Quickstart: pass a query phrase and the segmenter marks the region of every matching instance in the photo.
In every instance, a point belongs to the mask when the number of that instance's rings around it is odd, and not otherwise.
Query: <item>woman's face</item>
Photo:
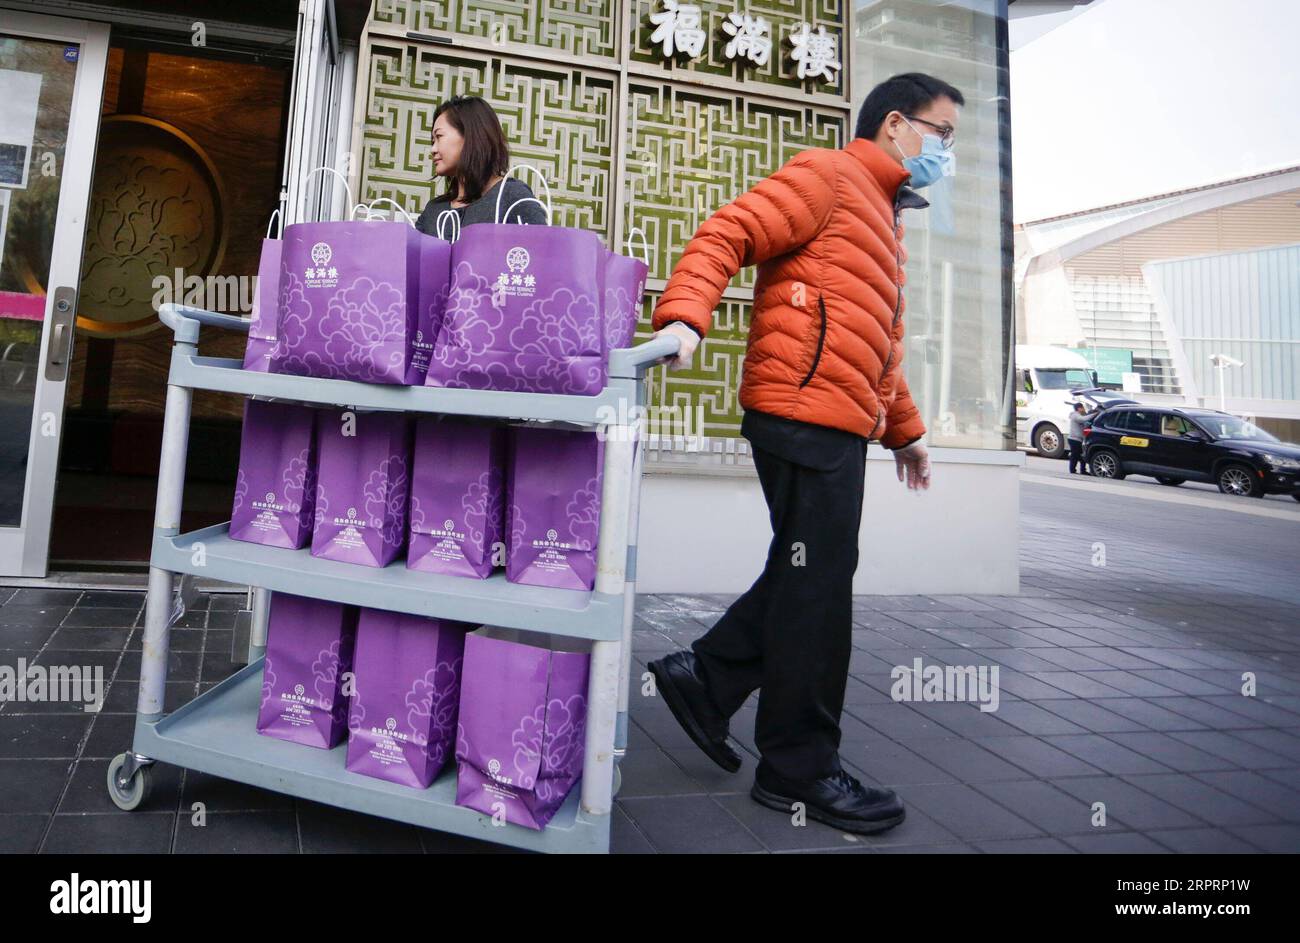
[[[447,111],[438,116],[434,126],[431,154],[434,164],[434,173],[438,176],[447,176],[453,173],[457,166],[464,139],[449,120]]]

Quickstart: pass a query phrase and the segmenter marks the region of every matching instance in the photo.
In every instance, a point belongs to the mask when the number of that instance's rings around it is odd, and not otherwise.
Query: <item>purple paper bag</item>
[[[421,418],[416,425],[410,505],[410,531],[406,567],[423,571],[486,579],[494,570],[494,549],[504,538],[504,487],[507,434],[506,427],[444,419]]]
[[[310,542],[314,517],[316,458],[315,410],[301,405],[248,399],[245,404],[240,456],[229,534],[232,539],[299,550]]]
[[[312,556],[375,567],[386,566],[400,555],[405,544],[411,437],[410,421],[404,413],[321,410],[317,414],[318,464]]]
[[[450,287],[450,264],[452,243],[424,235],[420,242],[418,309],[416,328],[411,344],[410,359],[405,378],[406,385],[424,386],[435,342],[441,327]]]
[[[649,267],[641,260],[615,253],[608,253],[604,281],[606,348],[610,350],[631,347],[641,312],[645,284]]]
[[[489,815],[503,815],[506,821],[539,830],[555,815],[582,774],[586,722],[587,690],[590,656],[587,652],[555,651],[515,641],[506,633],[484,630],[466,636],[456,755],[458,763],[456,803]]]
[[[430,239],[403,222],[375,221],[295,223],[284,228],[276,341],[271,360],[272,372],[388,384],[404,384],[411,359],[411,346],[418,324],[418,291],[422,240]]]
[[[604,247],[595,233],[569,228],[515,224],[480,224],[467,227],[452,248],[450,293],[425,385],[526,392],[595,395],[605,386],[606,364],[603,310]]]
[[[354,607],[275,592],[271,599],[261,703],[256,727],[261,734],[328,750],[341,743],[347,731],[348,698],[343,689],[343,676],[351,671],[358,613]]]
[[[262,372],[270,372],[271,357],[276,343],[277,318],[280,271],[283,243],[280,239],[265,238],[262,243],[256,287],[254,293],[248,339],[243,362],[244,369]]]
[[[511,427],[511,451],[507,477],[507,523],[506,576],[510,582],[589,591],[594,588],[602,479],[603,444],[595,433],[530,427]]]
[[[462,662],[466,633],[476,627],[469,624],[365,608],[360,611],[353,664],[355,687],[348,712],[347,770],[414,788],[427,788],[453,754],[461,687]]]

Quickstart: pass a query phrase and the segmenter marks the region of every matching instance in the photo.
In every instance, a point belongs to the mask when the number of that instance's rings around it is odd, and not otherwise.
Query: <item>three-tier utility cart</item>
[[[148,795],[152,764],[159,761],[322,803],[452,833],[547,852],[608,852],[613,797],[618,787],[618,762],[626,748],[637,521],[642,452],[636,445],[644,409],[643,373],[662,358],[677,353],[678,340],[666,337],[610,353],[608,385],[596,396],[514,393],[443,388],[386,386],[247,371],[240,360],[205,357],[198,353],[200,324],[248,331],[246,319],[168,303],[159,315],[175,336],[168,381],[135,729],[131,750],[114,758],[107,775],[111,799],[124,810],[137,809]],[[585,592],[509,583],[500,571],[484,580],[409,571],[401,560],[381,570],[315,558],[308,549],[294,551],[230,540],[227,523],[183,534],[179,530],[192,400],[195,388],[316,405],[564,423],[598,431],[605,439],[595,589]],[[556,816],[540,831],[511,824],[494,825],[490,817],[455,804],[455,768],[451,763],[428,790],[418,790],[345,771],[346,744],[327,751],[263,736],[256,729],[269,604],[273,592],[592,641],[583,777]],[[249,665],[181,707],[164,714],[174,582],[179,573],[255,587]]]

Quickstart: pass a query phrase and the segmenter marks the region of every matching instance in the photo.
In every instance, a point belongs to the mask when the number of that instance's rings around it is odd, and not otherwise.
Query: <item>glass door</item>
[[[347,206],[342,187],[337,186],[338,177],[332,174],[311,174],[315,168],[324,166],[334,169],[345,178],[353,177],[345,147],[339,148],[342,118],[339,101],[344,75],[340,56],[333,0],[304,0],[300,5],[281,197],[285,223],[303,220],[342,218],[351,208]]]
[[[108,25],[60,17],[0,11],[0,224],[0,576],[45,576],[55,481],[62,430],[67,369],[71,355],[86,216],[101,107],[109,35]]]

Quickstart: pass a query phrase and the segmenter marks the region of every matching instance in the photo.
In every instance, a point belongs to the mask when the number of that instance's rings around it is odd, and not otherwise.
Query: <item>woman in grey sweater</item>
[[[549,222],[545,208],[539,202],[516,202],[535,197],[527,183],[514,177],[503,177],[509,167],[509,151],[498,117],[489,104],[479,97],[454,96],[440,105],[434,116],[432,154],[435,175],[448,181],[445,190],[428,203],[417,221],[417,228],[423,233],[437,235],[437,216],[449,209],[456,211],[462,226],[483,222],[502,222],[544,225]],[[502,219],[496,218],[498,195]]]

